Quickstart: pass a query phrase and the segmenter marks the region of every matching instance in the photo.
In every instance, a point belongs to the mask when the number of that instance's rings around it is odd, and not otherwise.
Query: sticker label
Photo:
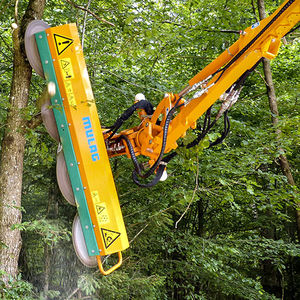
[[[97,214],[100,215],[101,215],[101,213],[107,208],[103,205],[96,204],[95,208],[96,207]],[[104,202],[103,204],[105,204]]]
[[[73,42],[73,39],[60,35],[56,34],[54,34],[54,37],[56,48],[58,55],[62,54]]]
[[[73,79],[74,78],[74,74],[72,65],[71,60],[70,58],[59,59],[60,68],[64,79],[65,80]]]
[[[99,203],[95,205],[97,216],[98,221],[100,225],[106,224],[110,222],[108,213],[106,205],[106,203],[102,202],[104,203]]]
[[[64,83],[66,91],[68,101],[71,106],[76,106],[76,101],[75,96],[73,92],[72,83],[69,81],[65,81]]]
[[[92,198],[94,205],[98,221],[99,224],[101,225],[109,223],[110,221],[106,204],[105,202],[100,202],[100,199],[99,194],[97,190],[93,191],[92,190],[91,196],[92,194]]]
[[[97,190],[91,192],[92,198],[92,199],[94,203],[95,204],[100,202],[100,199],[99,194]]]
[[[104,240],[105,248],[109,248],[119,237],[121,234],[121,233],[114,231],[102,228],[101,229],[103,240]]]
[[[260,24],[260,22],[257,22],[251,25],[251,29],[253,29],[259,26]]]

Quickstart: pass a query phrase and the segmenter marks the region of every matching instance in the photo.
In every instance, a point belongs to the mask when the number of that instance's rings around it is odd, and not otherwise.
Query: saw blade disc
[[[64,197],[71,205],[76,206],[75,198],[73,192],[66,164],[64,156],[63,151],[59,151],[57,155],[56,172],[58,185],[62,194]]]
[[[53,109],[48,107],[51,105],[50,101],[48,101],[42,105],[41,110],[41,116],[45,127],[47,131],[52,138],[58,142],[60,141],[60,139],[56,123],[53,111]]]
[[[25,51],[30,64],[37,74],[44,78],[44,74],[42,66],[38,49],[36,43],[35,36],[34,34],[38,32],[44,31],[46,29],[50,27],[47,23],[41,20],[32,20],[28,25],[25,32],[25,40],[24,38],[25,46]]]
[[[76,254],[81,263],[88,267],[92,268],[97,266],[98,265],[96,256],[89,256],[88,253],[86,244],[82,230],[79,217],[80,216],[76,215],[73,222],[72,231],[72,236],[73,244],[75,251]]]

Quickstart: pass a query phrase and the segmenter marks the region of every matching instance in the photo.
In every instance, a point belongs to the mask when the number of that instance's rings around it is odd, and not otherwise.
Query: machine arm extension
[[[141,154],[148,157],[150,168],[154,166],[157,168],[162,160],[161,155],[177,148],[177,141],[180,137],[184,137],[188,128],[196,128],[196,121],[227,91],[231,91],[230,100],[226,102],[227,109],[220,109],[218,118],[229,108],[236,102],[242,85],[245,79],[254,69],[263,57],[271,59],[275,58],[278,53],[282,38],[300,21],[300,0],[286,0],[271,16],[241,31],[240,38],[231,46],[189,81],[189,84],[182,91],[177,94],[167,94],[165,97],[158,105],[152,116],[147,116],[143,118],[141,124],[136,127],[122,131],[118,134],[110,136],[108,151],[109,156],[126,155],[131,158],[133,151],[136,157]],[[168,118],[169,114],[176,105],[178,98],[182,99],[176,109],[179,111],[174,118]],[[192,98],[185,100],[181,98],[198,89],[201,89]],[[166,122],[168,128],[167,132],[164,130]],[[126,136],[127,140],[119,137]],[[107,139],[108,135],[103,135]]]

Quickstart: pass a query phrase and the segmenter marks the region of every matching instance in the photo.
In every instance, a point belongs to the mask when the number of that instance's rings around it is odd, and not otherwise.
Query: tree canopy
[[[71,234],[72,222],[77,209],[67,204],[57,186],[55,169],[57,147],[42,125],[35,128],[27,128],[22,191],[22,223],[13,225],[13,229],[22,232],[22,248],[19,263],[19,277],[11,279],[9,287],[0,281],[0,299],[297,299],[300,295],[300,250],[295,219],[295,212],[299,198],[299,117],[300,41],[299,32],[295,31],[286,37],[279,54],[271,63],[279,110],[280,140],[272,123],[262,66],[260,65],[246,81],[239,100],[230,112],[231,130],[224,143],[209,149],[209,141],[214,141],[222,130],[222,120],[196,148],[175,150],[179,153],[168,167],[169,178],[150,189],[140,189],[131,179],[132,162],[125,156],[110,159],[131,247],[124,252],[124,262],[121,268],[105,278],[96,269],[88,269],[80,264],[73,249]],[[143,93],[155,107],[167,92],[179,92],[194,75],[238,39],[239,31],[258,21],[258,8],[254,1],[155,0],[136,1],[128,0],[90,1],[50,1],[46,3],[43,18],[49,25],[56,26],[67,23],[76,23],[81,37],[86,62],[102,125],[110,125],[132,104],[137,93]],[[1,0],[0,6],[0,141],[4,135],[10,102],[13,57],[11,25],[14,21],[15,4],[8,0]],[[22,117],[29,121],[40,113],[36,101],[45,86],[45,81],[33,71],[28,105],[22,111]],[[289,162],[296,185],[290,186],[279,165],[280,154],[285,154]],[[269,0],[265,2],[267,15],[272,13],[281,2]],[[17,2],[19,19],[23,16],[29,1]],[[182,142],[186,144],[195,137],[195,132],[189,131]],[[138,123],[138,117],[126,122],[124,128]],[[109,257],[106,264],[114,263],[114,257]]]

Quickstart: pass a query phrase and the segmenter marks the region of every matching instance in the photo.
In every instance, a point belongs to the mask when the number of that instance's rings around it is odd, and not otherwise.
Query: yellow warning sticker
[[[58,55],[62,54],[73,42],[73,39],[72,39],[68,37],[56,34],[54,34],[54,39],[56,47],[56,48]]]
[[[67,97],[68,97],[68,101],[71,107],[72,105],[73,107],[76,106],[76,102],[74,94],[68,94]]]
[[[76,106],[76,101],[75,96],[73,92],[72,83],[69,81],[65,81],[64,83],[66,91],[68,101],[71,106]]]
[[[105,248],[109,248],[119,237],[121,234],[122,233],[118,232],[102,228],[101,229],[102,235],[104,242]]]
[[[106,204],[105,202],[100,202],[100,199],[99,194],[97,190],[91,192],[92,198],[96,212],[97,218],[100,225],[106,224],[110,222],[109,216]]]
[[[92,199],[94,203],[95,204],[100,202],[100,199],[99,194],[97,190],[91,192]]]
[[[97,203],[95,206],[96,211],[97,215],[97,218],[100,225],[101,223],[101,225],[109,223],[110,221],[106,205],[106,203],[102,202],[104,203]]]
[[[70,58],[59,59],[59,63],[64,80],[68,80],[74,78],[74,74],[72,65],[71,60]]]
[[[72,83],[70,82],[65,82],[66,93],[69,94],[73,94],[73,92]]]

